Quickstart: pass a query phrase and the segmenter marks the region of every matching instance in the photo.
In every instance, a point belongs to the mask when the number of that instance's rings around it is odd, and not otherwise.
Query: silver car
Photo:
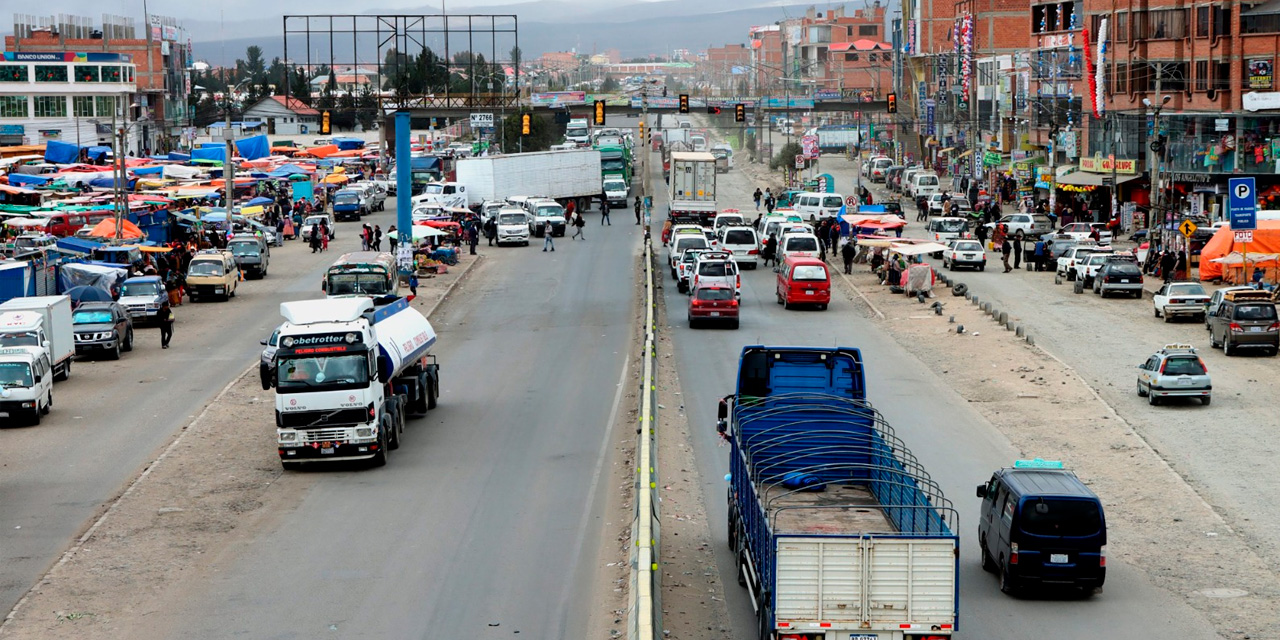
[[[1169,344],[1138,366],[1137,393],[1139,397],[1146,397],[1151,405],[1158,405],[1166,398],[1187,397],[1200,399],[1203,405],[1209,405],[1211,401],[1212,384],[1207,369],[1193,347],[1187,344]]]

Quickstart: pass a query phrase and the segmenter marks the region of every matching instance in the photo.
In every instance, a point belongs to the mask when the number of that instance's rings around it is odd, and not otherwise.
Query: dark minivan
[[[988,482],[977,487],[977,496],[983,499],[978,534],[984,570],[999,573],[1001,591],[1011,595],[1032,584],[1075,586],[1089,592],[1104,585],[1106,565],[1106,525],[1101,501],[1075,474],[1064,469],[1061,462],[1037,460],[1016,461],[1014,467],[997,470]]]

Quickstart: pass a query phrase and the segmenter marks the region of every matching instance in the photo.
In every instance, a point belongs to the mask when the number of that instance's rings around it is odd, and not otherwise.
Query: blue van
[[[1038,460],[1016,461],[1014,467],[997,470],[988,482],[977,487],[977,496],[983,500],[978,532],[984,570],[1000,575],[1000,589],[1012,595],[1030,585],[1063,585],[1079,587],[1088,593],[1104,585],[1106,565],[1106,528],[1103,508],[1099,499],[1073,472],[1064,469],[1061,462]]]

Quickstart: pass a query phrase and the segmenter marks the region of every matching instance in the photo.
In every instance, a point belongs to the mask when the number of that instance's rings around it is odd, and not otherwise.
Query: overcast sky
[[[146,7],[151,13],[173,17],[183,21],[218,21],[221,13],[229,21],[255,16],[276,18],[284,14],[368,13],[393,11],[406,13],[437,12],[440,5],[438,0],[427,3],[416,0],[379,0],[369,3],[346,0],[308,0],[304,3],[276,0],[218,0],[194,2],[165,2],[161,0],[149,0]],[[40,10],[43,5],[50,12],[93,17],[97,23],[103,13],[136,17],[140,23],[143,13],[143,0],[56,0],[53,5],[17,4],[6,7],[7,12],[41,15]],[[515,4],[532,0],[445,0],[445,8],[450,12],[488,6]],[[590,0],[579,0],[583,5],[596,4]]]

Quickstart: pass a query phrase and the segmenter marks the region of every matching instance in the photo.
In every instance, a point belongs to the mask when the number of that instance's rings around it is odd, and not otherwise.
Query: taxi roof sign
[[[1064,469],[1065,467],[1062,461],[1049,461],[1038,458],[1030,460],[1016,460],[1014,464],[1014,469]]]

